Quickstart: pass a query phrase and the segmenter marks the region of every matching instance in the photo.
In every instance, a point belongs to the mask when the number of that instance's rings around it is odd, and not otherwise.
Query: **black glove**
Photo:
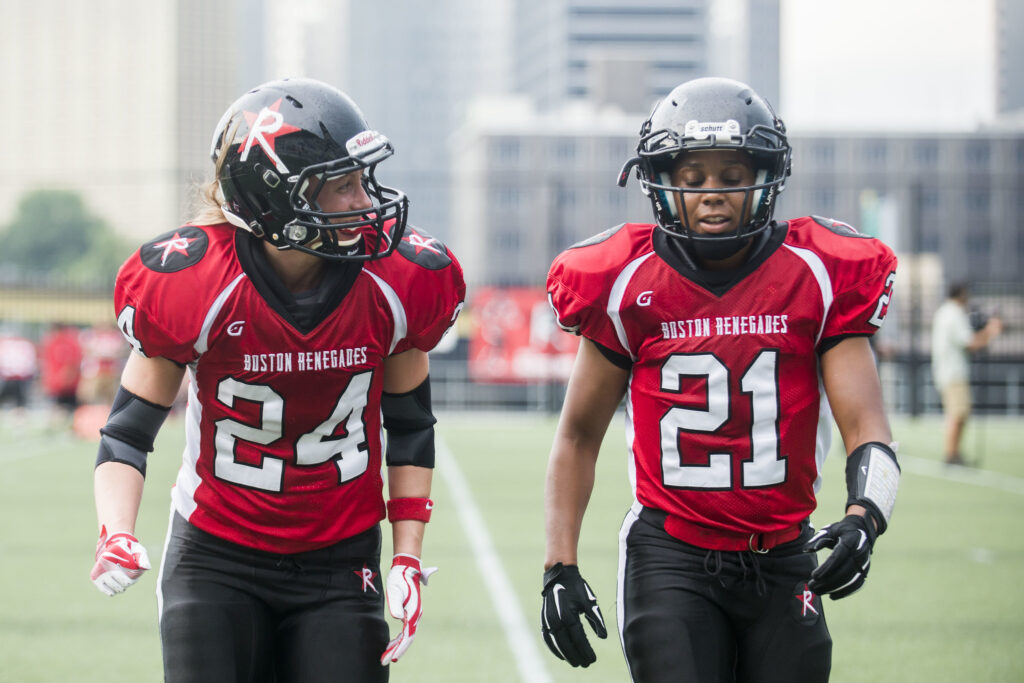
[[[607,637],[607,630],[595,595],[587,583],[581,576],[577,566],[558,563],[544,573],[543,601],[541,616],[542,633],[546,644],[557,657],[567,661],[574,667],[580,666],[585,667],[596,661],[596,656],[586,636],[578,614],[583,613],[598,637],[603,639]]]
[[[832,552],[826,560],[812,572],[807,588],[820,595],[828,594],[834,600],[848,596],[861,588],[868,573],[873,545],[877,535],[870,519],[856,514],[849,514],[840,521],[823,527],[804,545],[803,552],[815,552],[823,548],[833,548]]]

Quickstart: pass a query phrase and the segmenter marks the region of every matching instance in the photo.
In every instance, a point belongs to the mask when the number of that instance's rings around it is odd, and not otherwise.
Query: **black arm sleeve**
[[[139,397],[120,386],[115,397],[107,423],[100,430],[101,438],[95,466],[108,461],[120,462],[132,466],[145,476],[147,454],[153,450],[155,437],[170,411],[169,407],[161,406]]]
[[[411,391],[399,394],[383,393],[381,404],[383,424],[388,436],[385,457],[386,465],[391,466],[411,465],[422,467],[433,468],[435,459],[434,426],[436,419],[432,413],[429,377]]]

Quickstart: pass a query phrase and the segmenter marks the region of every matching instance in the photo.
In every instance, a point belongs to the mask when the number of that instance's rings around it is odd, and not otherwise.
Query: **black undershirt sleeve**
[[[628,356],[621,354],[597,342],[588,339],[600,352],[603,356],[613,364],[623,369],[628,370],[632,368],[633,362]]]
[[[845,335],[839,335],[823,339],[819,344],[817,348],[817,352],[819,356],[823,354],[847,338],[870,336],[866,334],[847,334]]]

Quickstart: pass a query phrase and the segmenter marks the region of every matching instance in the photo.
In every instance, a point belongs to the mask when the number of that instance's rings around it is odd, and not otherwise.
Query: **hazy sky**
[[[992,118],[995,110],[994,45],[994,0],[782,0],[782,86],[780,110],[790,129],[861,129],[934,130],[971,129]]]

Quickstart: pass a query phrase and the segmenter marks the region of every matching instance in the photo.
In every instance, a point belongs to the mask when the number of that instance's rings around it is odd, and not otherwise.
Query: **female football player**
[[[642,128],[637,154],[622,170],[620,185],[634,167],[654,209],[656,224],[625,224],[562,252],[550,269],[547,289],[561,327],[583,336],[551,452],[546,483],[546,550],[542,616],[542,631],[550,650],[576,667],[596,660],[578,615],[582,612],[601,638],[607,628],[594,595],[577,568],[577,544],[594,477],[597,454],[611,417],[625,396],[629,475],[635,498],[620,531],[618,627],[630,674],[635,682],[827,681],[832,649],[820,595],[843,598],[863,585],[875,539],[887,528],[900,476],[868,338],[881,326],[890,298],[897,260],[887,246],[831,219],[810,217],[774,222],[773,208],[790,170],[791,151],[782,121],[750,87],[731,80],[706,77],[682,84],[658,104]],[[848,499],[842,520],[816,531],[809,525],[831,429],[830,409],[846,446]],[[814,551],[832,547],[832,554],[818,567]]]
[[[151,564],[134,532],[149,451],[186,372],[188,385],[183,462],[172,492],[172,515],[157,583],[166,681],[382,681],[413,640],[421,613],[420,588],[432,570],[421,567],[423,532],[433,507],[430,495],[434,450],[427,354],[454,321],[466,291],[460,266],[444,245],[406,225],[408,198],[376,181],[376,166],[393,154],[389,140],[368,127],[356,105],[342,92],[317,81],[299,79],[264,83],[232,103],[215,130],[211,152],[217,176],[204,193],[209,205],[194,222],[146,243],[121,268],[114,293],[118,324],[133,348],[99,448],[94,484],[100,536],[91,578],[101,591],[113,595],[132,585]],[[391,522],[395,555],[386,581],[380,580],[381,527],[385,515]],[[392,615],[403,620],[402,630],[390,643],[383,609],[385,591]],[[382,464],[387,464],[388,500],[383,496]],[[402,240],[414,234],[418,249]]]

